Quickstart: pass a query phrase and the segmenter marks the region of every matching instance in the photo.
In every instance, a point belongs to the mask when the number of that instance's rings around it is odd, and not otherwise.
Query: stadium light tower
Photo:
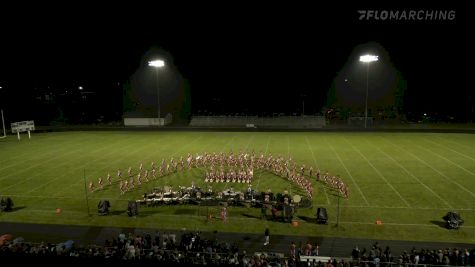
[[[365,109],[365,128],[367,128],[367,123],[368,107],[367,109],[368,103],[368,96],[369,78],[368,80],[369,72],[369,66],[371,62],[379,61],[378,60],[378,56],[372,55],[367,54],[367,55],[360,56],[360,57],[359,61],[367,64],[366,79],[366,90]]]
[[[158,111],[158,117],[159,127],[160,125],[160,116],[161,118],[160,110],[159,89],[159,85],[158,70],[163,67],[165,66],[165,64],[164,60],[158,59],[157,60],[149,61],[148,64],[150,66],[156,68],[157,72],[156,71],[157,77],[157,93]]]

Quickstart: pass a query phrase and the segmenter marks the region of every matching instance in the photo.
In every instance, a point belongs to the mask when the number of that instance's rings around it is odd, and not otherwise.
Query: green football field
[[[248,132],[146,131],[74,132],[34,133],[30,141],[24,133],[20,142],[13,135],[0,140],[0,196],[10,196],[15,204],[13,212],[0,213],[0,221],[63,224],[170,229],[189,229],[206,231],[262,233],[268,225],[274,234],[280,234],[409,240],[441,241],[475,243],[475,135],[455,133],[401,133],[263,132]],[[180,172],[144,184],[137,190],[121,195],[117,183],[92,193],[85,193],[85,180],[97,182],[97,178],[110,172],[114,178],[119,167],[125,174],[129,165],[137,169],[141,162],[149,169],[151,160],[158,163],[163,159],[186,157],[188,153],[252,151],[275,155],[291,156],[295,162],[340,176],[350,188],[350,197],[339,201],[336,192],[313,179],[314,190],[313,207],[308,209],[299,208],[296,215],[300,226],[260,219],[260,209],[230,206],[228,222],[223,222],[218,219],[206,220],[206,213],[212,213],[219,217],[218,207],[200,207],[191,205],[140,207],[137,219],[126,216],[127,201],[138,199],[146,192],[163,185],[190,186],[193,180],[198,186],[205,188],[203,168]],[[271,189],[275,193],[288,190],[295,194],[304,194],[284,179],[262,171],[256,171],[252,185],[259,190]],[[458,211],[466,223],[458,230],[445,230],[442,218],[448,211]],[[329,215],[329,225],[315,225],[315,212],[317,207],[326,207]],[[97,202],[104,198],[111,202],[111,215],[97,216]],[[212,184],[215,190],[225,189],[226,184]],[[244,190],[245,185],[233,184],[234,189]],[[375,224],[377,220],[383,221],[381,225]]]

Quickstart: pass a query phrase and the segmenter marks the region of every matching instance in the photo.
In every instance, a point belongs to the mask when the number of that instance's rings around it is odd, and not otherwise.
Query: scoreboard
[[[17,133],[29,131],[33,131],[35,130],[34,121],[30,120],[32,121],[24,121],[11,123],[11,129],[12,133]]]

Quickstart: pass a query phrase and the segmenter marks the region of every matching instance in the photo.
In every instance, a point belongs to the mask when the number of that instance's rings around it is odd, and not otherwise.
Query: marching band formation
[[[128,168],[127,175],[124,175],[121,170],[117,170],[117,177],[121,194],[125,193],[132,190],[136,187],[155,179],[181,171],[189,170],[193,168],[205,168],[206,170],[204,181],[208,183],[240,183],[251,184],[254,177],[254,170],[264,170],[284,178],[297,185],[312,199],[313,193],[313,186],[309,179],[316,179],[316,181],[321,181],[331,188],[338,191],[343,198],[349,198],[349,193],[348,188],[339,176],[330,175],[327,171],[322,177],[318,168],[314,175],[313,167],[306,167],[304,164],[300,165],[293,161],[291,157],[286,158],[280,155],[276,157],[269,153],[268,155],[243,152],[235,153],[209,153],[204,153],[193,156],[190,152],[184,159],[182,155],[177,161],[173,157],[169,160],[162,159],[161,163],[157,165],[152,161],[150,165],[150,169],[146,169],[142,162],[136,171],[131,167]],[[99,176],[97,186],[90,180],[88,189],[92,192],[104,188],[106,182]],[[106,180],[108,185],[112,185],[112,176],[108,172]]]

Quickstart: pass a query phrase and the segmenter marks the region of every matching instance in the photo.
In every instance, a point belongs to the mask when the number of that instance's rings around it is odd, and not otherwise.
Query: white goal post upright
[[[3,132],[3,136],[0,137],[1,138],[5,138],[6,136],[6,132],[4,120],[3,109],[0,110],[2,119]]]

